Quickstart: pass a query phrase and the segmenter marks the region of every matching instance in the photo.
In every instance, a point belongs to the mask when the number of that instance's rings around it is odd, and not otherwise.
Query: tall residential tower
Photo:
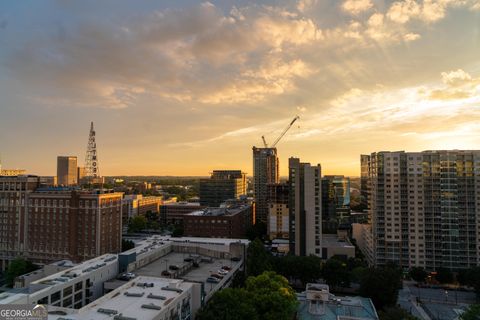
[[[313,166],[308,163],[303,163],[297,158],[289,158],[289,184],[290,190],[289,195],[290,199],[289,203],[290,215],[290,252],[296,255],[306,256],[312,254],[322,257],[322,210],[321,175],[321,168],[320,164]]]
[[[277,155],[277,148],[259,148],[253,147],[253,184],[254,196],[256,203],[256,220],[258,221],[267,222],[268,212],[268,204],[267,200],[268,192],[268,184],[277,183],[279,182],[279,163]]]
[[[362,169],[363,193],[367,195],[371,236],[373,240],[369,249],[373,254],[370,263],[377,265],[384,265],[391,262],[404,267],[420,266],[432,271],[442,267],[454,270],[467,268],[478,265],[480,261],[480,151],[462,150],[441,150],[417,152],[380,152],[361,157]]]

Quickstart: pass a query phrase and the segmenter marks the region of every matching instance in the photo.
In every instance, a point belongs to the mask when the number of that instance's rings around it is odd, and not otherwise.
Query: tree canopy
[[[394,306],[397,301],[399,290],[402,286],[402,274],[400,270],[392,267],[386,267],[382,268],[369,268],[362,278],[360,284],[360,295],[371,298],[377,309],[382,309],[388,306]]]
[[[475,305],[471,305],[460,317],[461,320],[480,320],[480,304],[473,304]]]
[[[135,247],[135,246],[134,242],[130,240],[122,239],[122,252],[129,250]]]
[[[130,219],[130,221],[128,225],[128,232],[133,233],[137,232],[141,232],[143,230],[147,227],[147,219],[143,216],[139,215]]]
[[[271,261],[272,257],[270,253],[266,249],[263,244],[262,241],[257,238],[249,244],[247,251],[247,274],[250,276],[256,276],[261,274],[265,271],[269,271],[272,270],[272,265]]]
[[[428,275],[428,273],[421,267],[412,267],[409,271],[409,275],[414,281],[419,282],[424,282]]]
[[[255,320],[259,319],[258,315],[256,312],[252,297],[245,289],[239,288],[227,288],[217,292],[203,309],[200,310],[195,319],[204,320],[216,319],[221,320],[237,320],[250,319]]]
[[[295,293],[289,285],[287,280],[282,276],[270,271],[271,272],[265,272],[256,277],[248,277],[245,288],[228,288],[215,293],[210,301],[197,315],[198,320],[230,320],[251,319],[255,320],[259,319],[266,320],[291,320],[297,308],[297,301]]]
[[[14,283],[14,281],[16,277],[33,271],[37,269],[38,267],[31,262],[19,257],[10,262],[6,271],[6,280],[7,286],[12,287]]]
[[[345,263],[339,260],[335,259],[330,259],[323,265],[322,274],[323,278],[330,287],[345,286],[349,286],[350,280],[349,272]]]

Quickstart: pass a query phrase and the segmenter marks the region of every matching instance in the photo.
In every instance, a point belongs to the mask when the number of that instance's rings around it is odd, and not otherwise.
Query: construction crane
[[[282,138],[292,126],[300,117],[297,114],[289,124],[282,132],[279,136],[270,147],[270,148],[274,148]],[[262,136],[263,143],[265,148],[267,148],[269,147],[266,141],[264,136]]]

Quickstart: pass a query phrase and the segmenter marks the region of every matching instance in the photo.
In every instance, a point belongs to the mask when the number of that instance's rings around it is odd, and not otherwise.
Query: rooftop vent
[[[161,307],[152,303],[153,304],[143,304],[141,307],[146,309],[161,310]]]
[[[121,314],[114,316],[114,318],[112,319],[117,320],[137,320],[136,318],[130,317],[126,317]]]
[[[158,295],[156,295],[151,293],[146,297],[148,298],[162,300],[166,300],[166,297]]]
[[[117,310],[101,308],[100,307],[97,311],[97,312],[109,315],[115,315],[119,312]]]
[[[182,293],[183,291],[182,289],[167,287],[163,287],[160,289],[167,291],[171,291],[179,293]]]
[[[140,293],[135,293],[125,292],[124,295],[130,297],[142,297],[144,294],[144,292]]]
[[[154,283],[148,283],[146,282],[144,283],[141,282],[137,284],[137,286],[145,288],[146,287],[154,287]]]

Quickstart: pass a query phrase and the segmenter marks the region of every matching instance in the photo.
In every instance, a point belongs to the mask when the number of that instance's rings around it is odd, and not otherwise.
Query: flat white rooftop
[[[96,320],[113,319],[115,315],[140,320],[148,320],[153,319],[173,305],[173,301],[175,300],[192,287],[192,283],[188,283],[181,280],[141,276],[131,281],[84,307],[78,310],[48,306],[49,320],[72,319],[84,319]]]
[[[77,265],[72,268],[65,270],[59,272],[41,279],[33,282],[33,284],[40,284],[53,285],[59,283],[63,283],[67,282],[72,279],[91,272],[97,269],[117,262],[117,254],[106,254],[83,262]]]

